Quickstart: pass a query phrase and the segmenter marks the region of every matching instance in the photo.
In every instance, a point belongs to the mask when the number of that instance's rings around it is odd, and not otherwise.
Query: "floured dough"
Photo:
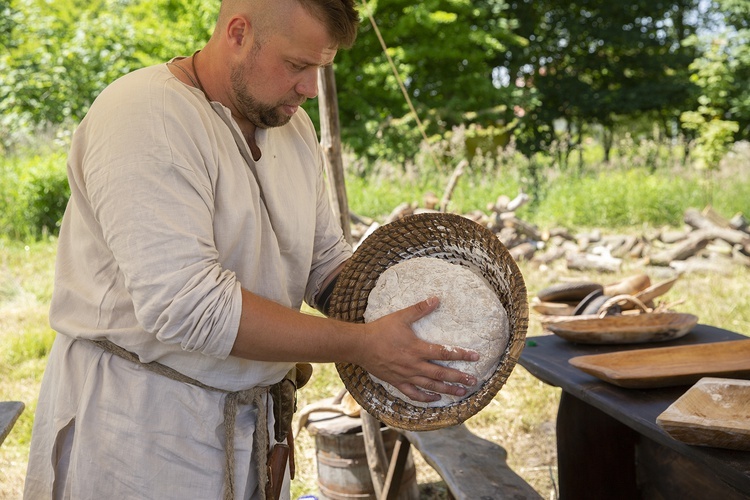
[[[509,323],[505,309],[488,283],[481,277],[468,268],[434,257],[417,257],[396,264],[382,273],[368,297],[368,304],[364,314],[365,322],[370,322],[433,296],[440,298],[439,308],[411,325],[418,338],[433,343],[466,348],[479,352],[480,358],[478,362],[455,361],[434,361],[439,364],[451,367],[477,377],[478,383],[468,389],[468,393],[462,397],[443,395],[439,401],[424,403],[412,400],[389,384],[371,376],[389,392],[413,405],[425,407],[446,406],[465,398],[480,388],[483,382],[492,376],[509,341]]]

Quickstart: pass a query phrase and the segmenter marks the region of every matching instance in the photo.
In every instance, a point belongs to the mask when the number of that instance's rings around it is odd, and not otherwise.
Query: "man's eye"
[[[303,65],[292,63],[290,63],[291,68],[295,71],[301,71],[305,69],[305,66]]]

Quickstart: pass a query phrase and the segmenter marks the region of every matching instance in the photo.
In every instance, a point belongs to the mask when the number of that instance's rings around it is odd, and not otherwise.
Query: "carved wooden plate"
[[[602,318],[593,315],[581,316],[574,316],[568,319],[549,322],[545,325],[546,329],[568,341],[584,344],[626,344],[663,341],[679,338],[688,333],[698,322],[697,316],[685,313],[667,312],[663,313],[648,313],[632,315],[628,314],[606,316]]]
[[[657,424],[675,439],[693,445],[708,446],[750,451],[750,381],[721,378],[706,377],[701,379],[661,414],[657,418]]]
[[[591,375],[618,386],[628,388],[653,388],[693,384],[702,378],[707,376],[745,379],[750,378],[750,338],[746,339],[701,344],[628,350],[603,354],[573,357],[568,361],[574,366]]]

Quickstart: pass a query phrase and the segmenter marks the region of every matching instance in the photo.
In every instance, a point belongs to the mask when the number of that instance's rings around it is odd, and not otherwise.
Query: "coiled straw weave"
[[[524,346],[528,323],[528,303],[526,287],[521,272],[506,248],[490,230],[460,215],[440,213],[430,213],[409,216],[378,228],[360,245],[340,275],[331,297],[330,316],[349,322],[363,322],[369,294],[384,271],[395,264],[416,257],[435,257],[470,268],[484,277],[494,290],[507,312],[510,330],[510,339],[496,370],[477,392],[462,400],[445,407],[419,407],[393,396],[378,383],[374,382],[366,371],[357,365],[341,363],[336,365],[340,377],[346,388],[365,411],[390,427],[418,431],[432,430],[459,424],[477,413],[490,402],[503,386],[516,364]]]

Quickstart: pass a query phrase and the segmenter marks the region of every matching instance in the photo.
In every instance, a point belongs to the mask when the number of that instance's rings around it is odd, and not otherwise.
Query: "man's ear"
[[[252,47],[252,40],[254,33],[253,27],[251,21],[244,16],[238,14],[230,19],[226,27],[226,37],[230,47],[238,48],[249,43]]]

